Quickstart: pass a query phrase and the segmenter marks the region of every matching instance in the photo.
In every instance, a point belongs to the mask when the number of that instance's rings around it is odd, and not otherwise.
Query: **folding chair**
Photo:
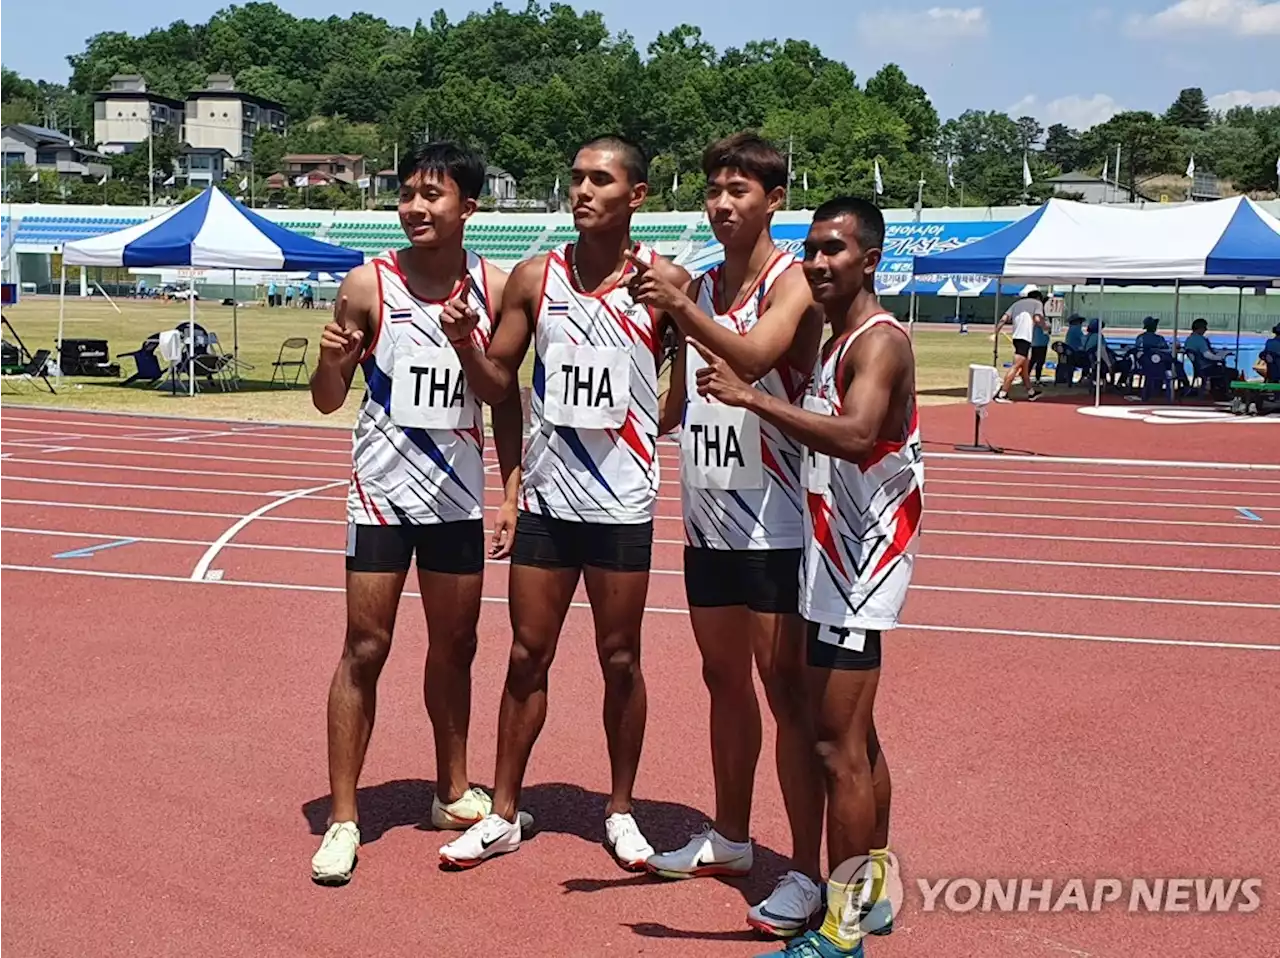
[[[306,363],[306,354],[308,346],[308,339],[304,337],[290,337],[282,343],[277,360],[273,362],[273,372],[271,384],[275,383],[278,374],[283,385],[291,389],[303,374],[309,375],[309,370]],[[298,351],[297,358],[285,359],[285,350]],[[296,370],[292,381],[288,380],[285,371],[288,367]]]
[[[27,364],[17,371],[3,376],[5,382],[14,381],[30,383],[34,387],[35,380],[39,378],[53,395],[57,393],[47,374],[46,366],[52,353],[47,349],[37,351],[33,357]]]

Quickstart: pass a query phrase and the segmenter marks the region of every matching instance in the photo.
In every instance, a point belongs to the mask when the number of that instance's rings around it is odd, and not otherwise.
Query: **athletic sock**
[[[882,848],[874,848],[870,850],[870,857],[874,866],[871,892],[868,900],[872,903],[880,901],[884,896],[884,889],[888,866],[889,856],[889,850],[887,846]]]
[[[831,881],[827,882],[827,910],[819,933],[841,949],[853,950],[863,938],[861,926],[862,904],[868,894],[865,880],[859,877],[847,884]]]

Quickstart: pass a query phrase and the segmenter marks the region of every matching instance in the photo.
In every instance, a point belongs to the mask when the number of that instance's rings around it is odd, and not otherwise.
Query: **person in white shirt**
[[[1012,365],[1005,377],[996,401],[1009,402],[1008,392],[1015,379],[1020,375],[1027,392],[1028,400],[1035,401],[1042,393],[1034,387],[1031,376],[1029,361],[1035,327],[1048,330],[1048,322],[1045,316],[1044,295],[1040,290],[1032,290],[1025,296],[1014,302],[997,323],[994,336],[999,336],[1005,325],[1012,324],[1013,328],[1012,336],[1015,354]]]

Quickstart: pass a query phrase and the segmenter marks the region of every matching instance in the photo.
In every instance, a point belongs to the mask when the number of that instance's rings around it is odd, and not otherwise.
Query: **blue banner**
[[[985,237],[1010,224],[1004,221],[927,222],[887,223],[882,263],[877,271],[877,291],[884,294],[908,294],[912,292],[933,296],[950,280],[954,287],[978,288],[990,285],[984,292],[994,295],[995,287],[989,276],[945,275],[912,278],[913,257],[949,251]],[[777,248],[803,257],[803,244],[808,232],[808,224],[793,223],[774,225],[770,231]],[[718,264],[723,258],[722,246],[713,239],[700,249],[687,256],[682,264],[695,275]]]

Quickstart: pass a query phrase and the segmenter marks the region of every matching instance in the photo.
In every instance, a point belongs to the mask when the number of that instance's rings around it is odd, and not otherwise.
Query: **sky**
[[[1079,0],[1070,4],[1017,0],[991,0],[975,5],[920,2],[868,3],[861,0],[824,0],[799,17],[786,17],[777,0],[644,0],[574,0],[575,7],[600,10],[612,32],[629,31],[641,49],[659,32],[681,22],[694,22],[718,50],[754,39],[796,37],[813,41],[826,55],[851,65],[861,83],[887,61],[900,64],[912,81],[924,87],[944,120],[970,108],[1035,116],[1045,126],[1059,122],[1084,130],[1125,108],[1162,112],[1185,86],[1201,86],[1213,107],[1280,105],[1280,0]],[[89,35],[112,29],[139,34],[161,24],[157,5],[136,0],[49,0],[5,5],[0,51],[4,65],[29,77],[65,82],[69,74],[66,55],[80,51]],[[279,0],[280,7],[305,16],[347,15],[357,9],[407,26],[442,6],[454,21],[485,6],[472,0],[362,0],[358,7],[349,0]],[[227,0],[187,0],[182,6],[187,21],[203,22]],[[524,0],[508,0],[508,8],[521,9]]]

